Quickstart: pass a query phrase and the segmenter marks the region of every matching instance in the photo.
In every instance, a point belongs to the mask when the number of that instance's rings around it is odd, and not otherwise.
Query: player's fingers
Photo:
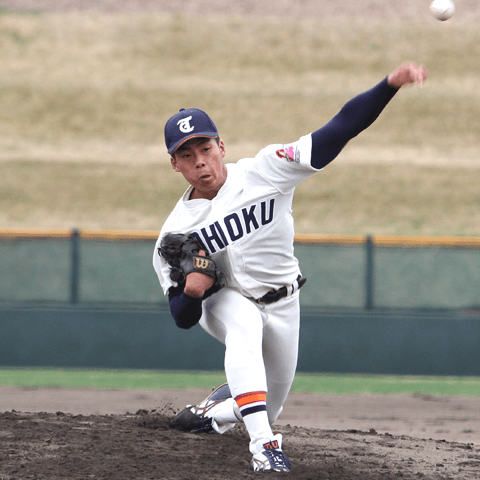
[[[414,66],[414,81],[420,85],[422,85],[425,80],[426,80],[427,76],[427,72],[424,66]]]
[[[408,63],[403,65],[403,74],[404,72],[403,83],[404,85],[413,83],[417,83],[421,85],[423,81],[423,78],[419,67],[412,63]]]
[[[427,79],[428,75],[428,72],[426,68],[422,66],[418,68],[420,69],[419,70],[420,84],[424,84],[422,83]]]
[[[427,70],[423,67],[419,67],[413,63],[407,62],[401,65],[388,76],[388,81],[389,85],[395,88],[399,88],[404,85],[407,85],[413,83],[423,84],[427,77]]]

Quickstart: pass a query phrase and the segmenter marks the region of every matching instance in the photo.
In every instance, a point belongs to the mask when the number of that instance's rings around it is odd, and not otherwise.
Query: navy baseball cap
[[[168,153],[173,154],[177,148],[184,143],[189,140],[196,137],[203,137],[214,138],[218,137],[218,131],[214,123],[211,119],[204,111],[195,108],[185,109],[181,108],[179,112],[171,117],[167,122],[165,126],[165,140]]]

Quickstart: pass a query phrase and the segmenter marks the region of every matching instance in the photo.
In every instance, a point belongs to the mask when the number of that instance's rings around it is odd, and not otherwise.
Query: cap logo
[[[190,125],[190,121],[193,117],[191,116],[185,118],[178,121],[177,124],[179,126],[179,130],[183,133],[189,133],[193,131],[195,127]]]

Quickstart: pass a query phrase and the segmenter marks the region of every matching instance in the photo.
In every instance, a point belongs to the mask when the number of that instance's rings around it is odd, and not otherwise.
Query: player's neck
[[[189,200],[199,199],[203,199],[212,200],[217,196],[218,192],[218,190],[206,192],[201,191],[196,188],[193,188],[189,197]]]

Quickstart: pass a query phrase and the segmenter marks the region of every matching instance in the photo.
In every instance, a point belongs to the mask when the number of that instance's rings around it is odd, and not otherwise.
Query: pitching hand
[[[417,83],[421,86],[427,78],[428,73],[425,67],[416,65],[412,63],[405,63],[401,65],[389,75],[387,80],[389,85],[394,88],[399,88],[405,85],[413,83]]]

